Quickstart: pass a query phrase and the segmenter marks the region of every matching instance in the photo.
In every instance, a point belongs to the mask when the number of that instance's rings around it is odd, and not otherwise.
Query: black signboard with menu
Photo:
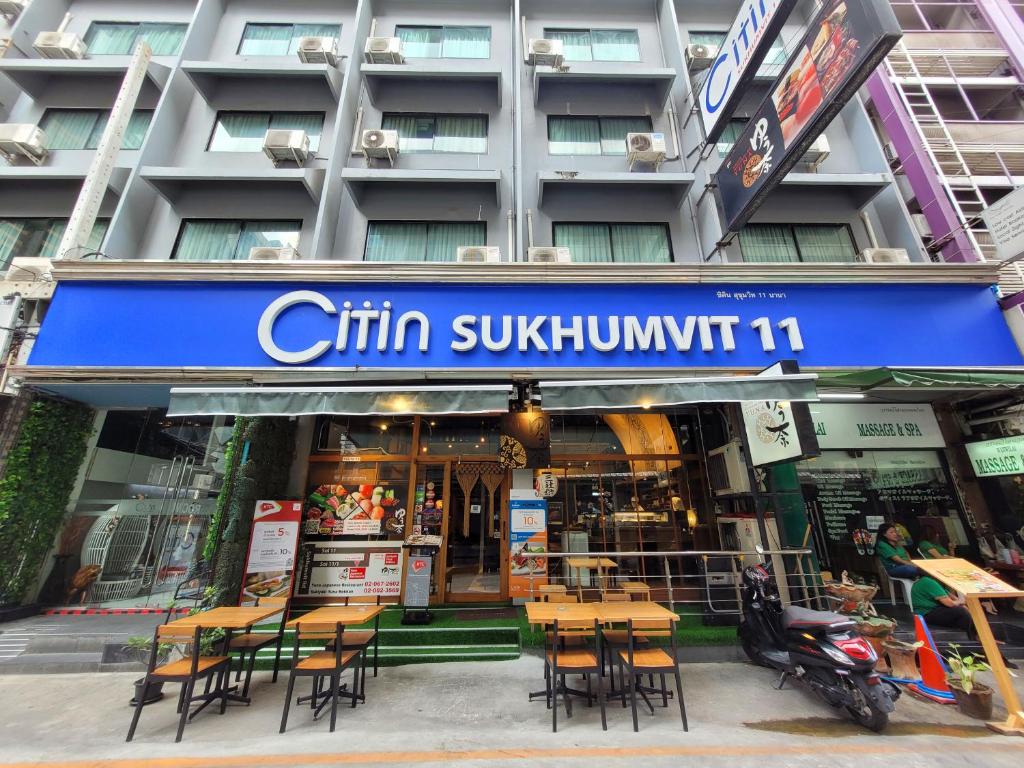
[[[716,176],[717,188],[730,231],[737,231],[747,222],[766,196],[799,161],[813,142],[850,99],[901,36],[899,25],[887,0],[826,0],[780,76],[728,154]]]

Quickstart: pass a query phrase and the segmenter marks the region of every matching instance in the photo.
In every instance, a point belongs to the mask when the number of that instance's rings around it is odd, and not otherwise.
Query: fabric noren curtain
[[[474,58],[485,59],[490,57],[490,27],[444,27],[443,34],[442,57],[447,58]]]
[[[452,262],[456,260],[457,249],[462,246],[481,246],[486,245],[486,224],[479,222],[468,223],[432,223],[428,225],[426,245],[426,262]]]
[[[829,225],[803,225],[794,227],[794,232],[801,259],[806,262],[849,262],[854,261],[856,253],[849,231],[845,226]]]
[[[549,39],[562,40],[564,57],[566,61],[593,61],[590,31],[585,29],[547,29],[544,36]]]
[[[654,263],[671,262],[671,255],[667,227],[662,224],[631,223],[629,224],[614,224],[610,226],[613,257],[615,262],[624,263]]]
[[[627,150],[626,141],[627,134],[633,132],[652,132],[652,123],[649,117],[601,117],[600,122],[601,146],[602,154],[613,155],[625,155]]]
[[[600,155],[602,150],[600,121],[596,118],[561,117],[551,116],[548,121],[549,152],[554,155]]]
[[[597,61],[609,61],[632,62],[641,61],[638,34],[635,30],[591,30],[592,53],[593,59]]]
[[[439,27],[422,27],[396,26],[396,36],[401,40],[403,53],[406,57],[417,58],[440,58],[442,54],[443,29]]]
[[[611,243],[608,224],[564,223],[554,225],[554,245],[560,247],[567,247],[571,249],[573,261],[589,263],[613,262]]]
[[[789,227],[784,225],[762,224],[745,226],[740,233],[740,243],[743,260],[747,262],[795,262],[799,260],[793,236]]]

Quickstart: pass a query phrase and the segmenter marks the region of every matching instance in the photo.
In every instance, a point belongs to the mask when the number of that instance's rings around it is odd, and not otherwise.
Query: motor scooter
[[[742,575],[742,604],[743,620],[737,630],[746,655],[756,664],[778,670],[781,674],[779,689],[790,678],[801,681],[833,707],[845,709],[857,723],[873,731],[880,732],[885,729],[900,692],[899,688],[883,679],[874,669],[878,657],[871,645],[857,633],[850,617],[832,612],[812,610],[796,606],[783,608],[774,580],[767,567],[756,565],[745,568]]]

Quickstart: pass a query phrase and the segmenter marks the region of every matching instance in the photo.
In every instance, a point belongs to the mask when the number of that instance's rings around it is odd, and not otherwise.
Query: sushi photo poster
[[[239,605],[253,605],[261,598],[290,596],[297,552],[297,542],[303,508],[302,501],[284,501],[260,500],[256,503]]]

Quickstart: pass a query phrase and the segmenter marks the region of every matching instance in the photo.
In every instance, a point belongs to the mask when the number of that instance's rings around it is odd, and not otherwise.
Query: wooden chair
[[[631,599],[630,595],[624,592],[605,592],[602,596],[602,602],[630,602]]]
[[[542,584],[534,588],[534,598],[543,600],[545,595],[558,594],[567,594],[567,589],[564,584]]]
[[[544,601],[551,603],[563,603],[567,604],[572,603],[578,603],[579,599],[577,595],[573,594],[557,593],[552,593],[544,596]]]
[[[646,648],[651,645],[650,638],[666,638],[672,636],[672,629],[666,626],[666,621],[660,620],[633,620],[633,626],[634,632],[633,637],[635,648]],[[615,689],[613,668],[616,652],[628,647],[628,631],[624,629],[614,629],[609,623],[602,631],[604,642],[603,648],[606,654],[608,670],[611,675],[611,689]],[[666,696],[666,681],[662,675],[660,692]],[[649,677],[650,687],[654,686],[653,673]]]
[[[651,589],[646,583],[640,582],[624,582],[619,586],[633,599],[643,601],[651,601]]]
[[[607,730],[606,708],[601,671],[601,640],[597,620],[571,619],[555,619],[552,625],[551,642],[545,653],[545,674],[547,689],[549,693],[549,706],[552,712],[552,730],[557,733],[558,696],[561,691],[567,717],[572,718],[571,698],[565,679],[566,674],[578,674],[586,677],[588,706],[592,706],[591,675],[597,677],[597,697],[601,711],[602,729]],[[578,637],[582,633],[592,634],[596,639],[596,652],[588,648],[565,648],[564,643],[566,629]]]
[[[350,695],[352,700],[351,707],[355,707],[359,698],[360,658],[362,651],[355,649],[344,649],[344,625],[340,622],[336,624],[314,624],[303,621],[295,630],[292,663],[279,733],[285,732],[296,677],[313,677],[312,693],[309,699],[316,719],[329,700],[331,707],[330,731],[335,731],[338,699],[341,693],[341,676],[348,669],[353,669],[353,687]],[[299,659],[299,641],[322,640],[333,640],[333,650],[316,652],[305,658]],[[325,678],[330,680],[329,690],[322,692],[321,685]]]
[[[619,668],[622,705],[625,709],[627,688],[626,673],[629,677],[628,686],[634,732],[638,731],[637,702],[637,692],[641,694],[652,715],[654,711],[641,684],[642,675],[662,675],[661,693],[664,707],[668,706],[668,693],[664,683],[664,674],[672,674],[675,679],[675,685],[684,731],[688,731],[688,726],[679,667],[674,629],[674,622],[670,620],[660,621],[660,631],[667,632],[670,639],[670,651],[657,647],[637,648],[634,631],[636,622],[629,620],[627,624],[627,647],[617,649],[617,659]],[[645,624],[650,625],[656,622],[646,619]]]
[[[143,691],[151,683],[182,683],[178,706],[179,720],[175,741],[181,742],[186,722],[196,715],[213,700],[220,699],[220,714],[225,713],[227,700],[227,685],[230,674],[231,656],[202,656],[200,646],[202,629],[198,627],[177,627],[173,625],[158,625],[155,631],[148,665],[143,686]],[[157,665],[160,643],[188,643],[190,647],[189,656],[176,661]],[[138,695],[136,704],[126,741],[132,741],[144,704],[144,696]],[[216,675],[216,688],[194,697],[194,690],[197,682],[204,679],[211,682]],[[198,700],[204,703],[194,711],[190,712],[191,703]]]
[[[263,633],[251,632],[233,635],[231,639],[229,650],[239,652],[239,664],[236,674],[236,683],[240,678],[245,662],[246,653],[250,655],[242,692],[243,696],[247,697],[254,668],[257,651],[272,645],[276,645],[276,650],[273,671],[272,682],[276,683],[278,675],[285,625],[288,619],[290,599],[285,597],[274,598],[268,597],[257,599],[257,605],[261,607],[280,607],[282,612],[277,633]]]

